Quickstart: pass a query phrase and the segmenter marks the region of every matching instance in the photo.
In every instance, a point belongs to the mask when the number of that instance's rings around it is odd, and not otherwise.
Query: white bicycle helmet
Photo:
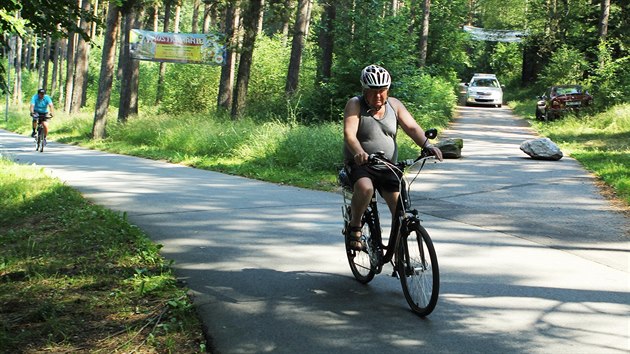
[[[375,65],[369,65],[362,70],[360,80],[363,88],[368,89],[376,89],[385,88],[389,89],[391,82],[391,77],[387,70],[379,66]]]

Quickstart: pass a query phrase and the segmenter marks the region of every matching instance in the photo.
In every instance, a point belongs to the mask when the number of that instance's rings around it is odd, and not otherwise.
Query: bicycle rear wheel
[[[439,270],[436,253],[431,239],[426,230],[419,224],[415,224],[410,227],[408,234],[402,236],[400,247],[398,248],[397,269],[400,279],[404,295],[413,312],[423,317],[429,315],[434,309],[437,303],[439,291]]]
[[[374,229],[373,220],[369,219],[365,221],[362,231],[362,241],[365,246],[363,250],[359,251],[354,250],[349,247],[348,236],[348,232],[345,232],[346,243],[346,253],[350,268],[355,278],[361,283],[365,284],[371,281],[374,277],[376,272],[370,255],[377,251],[373,246],[372,234]],[[349,228],[347,224],[345,228]],[[347,211],[349,216],[349,209]],[[351,207],[347,206],[348,209]]]

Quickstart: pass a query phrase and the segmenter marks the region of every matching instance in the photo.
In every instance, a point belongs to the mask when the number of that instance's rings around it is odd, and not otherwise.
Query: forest
[[[493,72],[507,88],[506,96],[525,90],[541,93],[546,86],[559,83],[583,84],[595,97],[598,110],[627,101],[630,93],[629,46],[628,38],[630,5],[627,1],[597,0],[372,0],[366,1],[344,0],[120,0],[114,1],[82,0],[10,0],[0,5],[0,26],[3,32],[2,88],[9,106],[28,101],[37,88],[44,87],[53,98],[57,109],[71,115],[80,112],[94,112],[93,138],[106,137],[106,114],[114,115],[120,123],[142,112],[172,114],[228,115],[234,121],[248,116],[260,120],[294,120],[307,124],[339,120],[346,98],[359,92],[358,75],[362,67],[372,63],[384,65],[393,75],[392,93],[405,102],[417,120],[434,119],[449,121],[455,101],[455,89],[458,83],[468,81],[474,72]],[[129,52],[129,32],[131,28],[174,33],[219,33],[227,49],[224,65],[185,64],[133,60]],[[517,31],[523,34],[519,42],[476,40],[464,29],[466,25],[489,31]]]
[[[563,150],[597,176],[602,192],[627,212],[630,199],[630,0],[99,0],[1,0],[0,5],[0,99],[5,100],[5,113],[0,119],[0,127],[22,135],[23,142],[32,129],[27,105],[38,88],[45,88],[56,106],[50,132],[50,140],[223,172],[283,184],[330,191],[338,188],[336,179],[343,148],[342,113],[347,99],[360,93],[359,74],[364,65],[380,64],[393,74],[392,95],[400,99],[423,127],[446,128],[457,112],[459,88],[476,73],[494,73],[504,86],[504,104],[519,117],[526,118],[537,132],[561,144]],[[0,304],[0,352],[206,352],[213,343],[207,342],[191,301],[171,271],[172,263],[159,256],[160,248],[126,218],[86,200],[66,184],[47,177],[43,169],[12,162],[0,152],[0,216],[0,243],[7,246],[0,251]],[[173,34],[202,34],[217,40],[227,49],[217,65],[136,60],[131,56],[132,29]],[[535,100],[550,84],[581,84],[594,96],[594,104],[586,114],[547,122],[534,121]],[[417,157],[417,146],[399,133],[400,158]]]

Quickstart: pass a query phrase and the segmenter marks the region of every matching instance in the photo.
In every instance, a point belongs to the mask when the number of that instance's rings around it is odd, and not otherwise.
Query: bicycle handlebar
[[[36,118],[38,118],[42,116],[43,115],[45,115],[46,118],[53,118],[53,114],[51,113],[43,113],[33,112],[35,113],[31,114],[31,117]]]
[[[368,155],[368,164],[372,165],[376,165],[382,163],[397,167],[398,169],[403,170],[407,168],[416,164],[421,161],[435,158],[435,156],[431,150],[427,148],[423,148],[420,154],[417,158],[404,160],[395,163],[388,159],[384,157],[384,152],[380,151],[376,153]]]

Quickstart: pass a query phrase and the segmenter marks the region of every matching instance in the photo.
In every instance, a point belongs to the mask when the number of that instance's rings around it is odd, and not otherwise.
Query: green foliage
[[[334,61],[332,80],[329,86],[335,97],[346,99],[354,94],[360,93],[361,87],[358,81],[362,67],[372,64],[383,65],[393,76],[393,87],[406,71],[416,65],[415,53],[416,43],[416,35],[399,35],[401,31],[406,31],[409,21],[409,14],[404,12],[396,16],[382,16],[374,15],[383,11],[386,1],[368,1],[366,2],[358,2],[353,9],[338,10],[335,26],[335,42],[344,44],[335,47],[336,60]]]
[[[506,29],[510,30],[517,29],[521,29],[526,26],[528,18],[522,15],[527,13],[528,7],[536,6],[526,1],[518,0],[482,0],[480,1],[476,1],[477,11],[480,23],[482,23],[484,28],[493,29]]]
[[[454,71],[460,79],[466,78],[467,80],[472,76],[472,72],[477,72],[477,64],[472,59],[470,55],[471,51],[470,46],[475,44],[468,40],[467,34],[461,30],[461,25],[467,22],[468,6],[469,0],[433,0],[431,3],[431,10],[427,59],[427,65],[431,73],[435,76],[443,76],[449,78]],[[416,24],[413,29],[417,32],[420,28],[420,24]],[[466,69],[470,69],[470,74],[466,73]]]
[[[22,85],[23,99],[25,103],[29,104],[32,97],[36,93],[39,88],[38,81],[37,72],[30,71],[26,70],[23,70],[22,79]],[[57,102],[53,96],[53,104],[56,104]]]
[[[207,112],[212,110],[216,107],[220,74],[220,67],[197,64],[167,64],[167,70],[165,79],[164,96],[162,100],[161,108],[166,112],[178,113],[183,112]],[[145,74],[156,73],[158,71],[152,71],[147,65]],[[153,78],[153,80],[157,80],[157,75],[146,75],[146,79]],[[153,69],[157,68],[156,64]]]
[[[588,86],[592,88],[592,91],[595,95],[595,104],[602,109],[604,109],[613,105],[628,102],[630,95],[630,70],[627,69],[630,65],[630,55],[616,59],[612,56],[612,49],[609,43],[603,41],[598,47],[598,63],[593,71],[593,75],[588,78],[587,82]]]
[[[540,76],[539,82],[544,86],[549,86],[561,84],[579,84],[583,83],[584,74],[588,69],[588,63],[583,53],[575,49],[565,45],[564,45],[552,54],[550,62],[544,69]]]
[[[493,69],[492,72],[496,74],[502,84],[512,86],[517,86],[521,79],[522,59],[522,46],[514,43],[498,43],[494,49],[493,53],[490,59],[490,65]]]
[[[392,94],[404,102],[408,110],[423,127],[436,126],[445,126],[452,116],[452,111],[456,101],[456,96],[453,88],[456,82],[454,78],[450,81],[440,77],[434,77],[424,73],[419,72],[415,75],[407,75],[400,83],[398,88]]]
[[[248,88],[247,101],[247,115],[253,116],[264,119],[272,119],[286,115],[285,96],[285,87],[289,62],[289,58],[291,47],[282,45],[282,40],[279,36],[273,38],[264,35],[257,37],[252,63],[251,75]],[[302,81],[302,84],[310,84]]]
[[[88,39],[88,34],[84,33],[75,19],[80,18],[99,24],[101,20],[88,11],[84,11],[78,6],[76,0],[56,0],[54,4],[47,0],[32,0],[28,1],[8,0],[3,0],[0,4],[0,32],[4,34],[18,34],[22,36],[29,30],[41,35],[45,34],[57,38],[65,37],[67,32],[76,32]],[[0,93],[8,92],[7,87],[4,67],[0,67]],[[2,47],[8,47],[8,43],[4,42],[10,37],[3,35],[0,39],[0,43]],[[0,50],[0,63],[5,61],[5,52]],[[19,12],[21,19],[17,19],[16,13]]]

